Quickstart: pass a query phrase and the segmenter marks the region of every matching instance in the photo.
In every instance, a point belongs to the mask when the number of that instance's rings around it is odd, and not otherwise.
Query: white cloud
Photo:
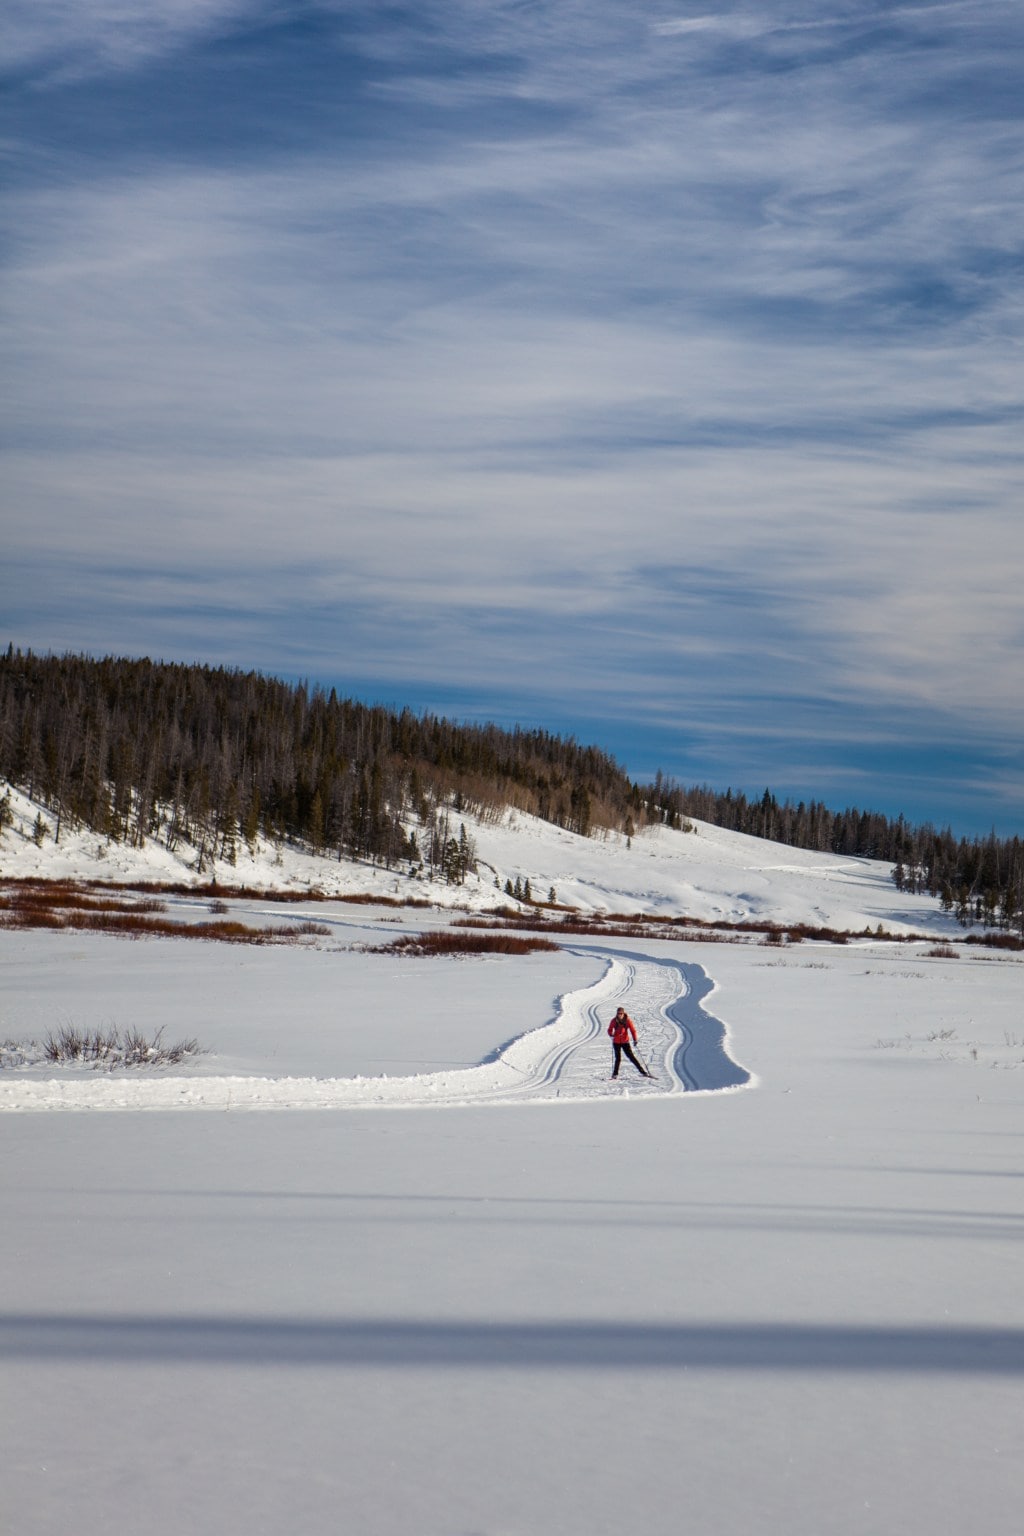
[[[1024,238],[1018,127],[1004,117],[907,109],[902,65],[881,54],[865,69],[676,79],[665,39],[617,9],[462,7],[429,11],[451,48],[508,50],[516,66],[466,77],[462,64],[388,78],[395,115],[363,154],[316,134],[271,157],[128,155],[70,182],[9,193],[14,256],[7,275],[7,334],[18,368],[7,470],[10,571],[46,573],[11,588],[12,611],[46,613],[30,643],[99,645],[82,634],[219,634],[242,663],[264,616],[291,654],[357,656],[364,677],[449,677],[484,691],[507,680],[511,654],[525,686],[669,719],[683,696],[714,717],[719,734],[802,732],[798,699],[807,694],[858,712],[867,736],[886,712],[924,708],[988,730],[1018,708],[1024,551],[1019,511],[1021,311],[1015,260]],[[52,56],[69,57],[80,25],[83,55],[125,66],[234,15],[230,5],[169,7],[147,28],[145,12],[110,5],[60,12]],[[478,103],[492,90],[567,109],[502,134]],[[684,18],[689,32],[762,26],[750,13]],[[417,58],[414,39],[386,33],[375,56]],[[403,131],[402,102],[418,95],[431,132]],[[789,700],[784,717],[749,716],[748,695]],[[55,577],[70,586],[64,610],[46,607]],[[939,87],[953,54],[934,63]]]
[[[774,24],[771,19],[762,15],[735,13],[715,13],[691,17],[673,18],[653,23],[653,31],[664,36],[683,36],[695,33],[718,33],[739,36],[757,36],[773,29]]]
[[[941,0],[941,3],[886,6],[883,12],[858,10],[857,5],[850,5],[837,15],[821,17],[816,6],[806,6],[725,10],[693,16],[669,18],[652,23],[652,30],[659,35],[670,37],[706,33],[745,38],[776,34],[852,29],[859,26],[923,21],[928,25],[937,14],[951,19],[957,15],[972,16],[977,15],[977,0]],[[1013,4],[1015,0],[995,0],[996,7]]]
[[[793,661],[798,650],[813,654],[818,686],[851,696],[861,689],[997,714],[1013,702],[1019,639],[1010,620],[1024,568],[1015,497],[1019,459],[1005,459],[1014,431],[985,419],[1014,400],[1013,340],[865,346],[857,335],[822,347],[783,335],[756,336],[690,313],[682,327],[665,327],[663,311],[577,312],[557,296],[517,306],[517,279],[442,293],[417,270],[368,272],[361,218],[375,203],[367,179],[339,191],[324,168],[294,176],[222,174],[117,182],[70,199],[50,193],[25,206],[37,240],[15,281],[14,338],[33,359],[22,380],[22,423],[59,421],[63,447],[11,455],[8,481],[24,511],[9,550],[116,563],[125,554],[159,568],[186,551],[198,569],[227,570],[241,549],[261,551],[270,584],[282,561],[316,550],[320,600],[342,606],[358,596],[403,607],[463,609],[468,625],[484,606],[530,616],[554,604],[573,624],[629,605],[667,650],[747,649],[752,624],[742,605],[758,593],[757,646]],[[498,226],[477,227],[479,188],[499,176],[502,156],[439,166],[417,186],[378,188],[378,200],[445,207],[469,237],[497,243],[526,277],[589,265],[578,227],[558,230],[499,216]],[[659,598],[644,573],[665,564],[729,574],[729,592],[685,606],[686,586]],[[790,291],[785,262],[761,246],[762,287]],[[536,178],[553,198],[571,173],[560,149]],[[943,418],[973,403],[981,419],[949,430]],[[849,277],[826,271],[821,282],[841,295]],[[738,290],[758,284],[738,263],[732,281]],[[321,240],[325,216],[337,236],[328,256]],[[716,604],[722,618],[711,640],[704,628]],[[948,515],[958,500],[971,506],[969,518]]]
[[[0,14],[0,50],[8,69],[34,69],[63,81],[101,72],[128,70],[191,39],[214,31],[254,8],[251,0],[122,0],[8,0]]]

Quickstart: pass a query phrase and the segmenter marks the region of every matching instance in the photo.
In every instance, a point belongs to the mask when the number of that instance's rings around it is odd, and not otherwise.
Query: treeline
[[[183,841],[197,848],[199,869],[214,856],[234,861],[242,843],[299,839],[317,852],[367,858],[390,866],[404,860],[460,882],[475,862],[475,851],[457,819],[461,809],[486,819],[514,806],[583,835],[601,827],[618,827],[640,804],[638,794],[611,756],[545,732],[457,724],[442,718],[371,707],[304,684],[292,685],[251,672],[127,659],[39,656],[9,648],[0,662],[0,773],[56,815],[56,838],[68,826],[89,828],[107,839],[139,845],[157,835],[172,849]]]
[[[680,789],[657,776],[652,798],[661,809],[663,819],[694,817],[721,827],[800,848],[881,860],[893,864],[893,880],[899,890],[932,895],[966,927],[975,922],[1024,932],[1024,844],[1019,837],[1002,841],[993,834],[984,839],[957,839],[949,828],[939,831],[932,824],[910,825],[902,816],[894,820],[855,807],[836,813],[818,801],[780,803],[768,789],[759,800],[729,790],[722,794],[707,787]]]
[[[0,775],[27,791],[54,815],[57,838],[67,826],[88,828],[105,838],[140,845],[150,838],[195,847],[200,871],[214,857],[233,860],[243,844],[299,840],[318,852],[423,868],[457,883],[476,865],[476,851],[458,819],[461,811],[487,821],[513,807],[583,835],[611,828],[631,835],[650,823],[685,828],[690,817],[790,846],[889,861],[898,889],[931,894],[966,925],[975,922],[1024,930],[1024,847],[1019,839],[956,839],[951,832],[852,808],[836,813],[820,802],[780,802],[768,789],[760,799],[704,787],[681,788],[658,773],[653,785],[637,786],[605,752],[544,731],[459,724],[443,718],[365,705],[304,684],[290,684],[252,672],[128,659],[40,656],[10,648],[0,658]]]

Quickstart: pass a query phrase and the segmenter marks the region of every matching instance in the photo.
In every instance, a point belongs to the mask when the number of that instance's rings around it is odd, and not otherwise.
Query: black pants
[[[628,1042],[622,1044],[613,1042],[614,1056],[614,1067],[612,1077],[618,1077],[622,1054],[624,1054],[642,1075],[649,1075],[646,1070],[638,1060]]]

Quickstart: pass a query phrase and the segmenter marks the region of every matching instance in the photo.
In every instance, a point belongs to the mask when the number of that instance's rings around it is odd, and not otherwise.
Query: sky
[[[654,776],[881,810],[975,834],[1024,832],[1024,368],[1024,9],[1014,0],[911,4],[612,0],[317,0],[8,0],[0,26],[4,78],[2,299],[4,399],[0,642],[36,649],[193,660],[318,681],[369,701],[549,729],[604,746],[638,779]]]

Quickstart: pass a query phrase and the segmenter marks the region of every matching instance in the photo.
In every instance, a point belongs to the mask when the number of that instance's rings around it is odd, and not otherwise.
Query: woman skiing
[[[643,1076],[650,1078],[652,1074],[641,1063],[634,1054],[630,1044],[630,1036],[635,1043],[638,1038],[635,1025],[623,1007],[620,1006],[608,1027],[607,1033],[611,1037],[614,1049],[614,1067],[611,1077],[618,1077],[622,1054],[625,1054],[628,1059]]]

